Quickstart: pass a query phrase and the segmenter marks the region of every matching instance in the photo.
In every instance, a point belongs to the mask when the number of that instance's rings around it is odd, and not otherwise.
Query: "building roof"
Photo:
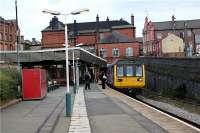
[[[4,21],[4,18],[0,16],[0,21]]]
[[[90,22],[76,23],[76,20],[75,23],[71,23],[67,24],[69,31],[74,31],[74,29],[79,32],[80,31],[95,31],[97,28],[98,26],[98,29],[109,29],[114,26],[131,25],[131,24],[126,21],[122,19],[118,20],[114,20],[110,21],[109,20],[105,21],[94,22]],[[42,32],[53,31],[60,31],[64,30],[64,24],[62,22],[58,21],[58,19],[59,18],[55,17],[50,21],[50,25],[43,30]]]
[[[154,27],[155,25],[155,30],[166,30],[171,29],[169,30],[173,29],[177,30],[180,29],[191,28],[189,29],[194,28],[199,28],[200,30],[200,19],[195,19],[197,20],[187,20],[173,21],[175,22],[171,21],[157,22],[153,22]]]
[[[136,41],[140,43],[143,43],[143,37],[136,37]]]
[[[109,43],[124,42],[129,42],[134,41],[128,38],[128,37],[124,35],[119,33],[120,32],[114,32],[116,31],[113,32],[109,35],[106,37],[101,39],[100,42],[101,43]]]

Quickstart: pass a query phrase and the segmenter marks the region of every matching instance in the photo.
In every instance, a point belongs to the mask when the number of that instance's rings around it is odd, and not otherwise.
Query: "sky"
[[[173,14],[174,14],[177,20],[181,20],[200,19],[200,0],[17,0],[18,6],[18,14],[19,26],[21,31],[21,35],[24,35],[25,39],[30,39],[35,38],[40,41],[41,39],[41,31],[46,28],[49,24],[50,19],[54,16],[42,13],[42,10],[46,9],[58,11],[64,13],[69,13],[77,9],[88,8],[90,11],[86,13],[74,16],[67,16],[67,23],[72,23],[75,19],[79,22],[91,22],[96,21],[96,16],[98,13],[100,21],[105,21],[108,15],[110,20],[118,20],[122,18],[130,23],[131,21],[131,14],[135,15],[136,37],[142,37],[142,31],[144,23],[145,17],[148,16],[148,19],[154,22],[166,21],[170,21]],[[15,0],[0,0],[0,16],[6,19],[15,19]],[[60,21],[64,22],[64,16],[58,16]]]

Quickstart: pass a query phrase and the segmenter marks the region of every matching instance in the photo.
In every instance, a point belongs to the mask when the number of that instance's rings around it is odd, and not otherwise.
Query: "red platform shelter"
[[[47,92],[47,86],[46,75],[46,71],[44,69],[40,69],[38,68],[36,69],[23,69],[22,72],[22,87],[23,95],[23,99],[26,100],[41,99],[45,97]]]

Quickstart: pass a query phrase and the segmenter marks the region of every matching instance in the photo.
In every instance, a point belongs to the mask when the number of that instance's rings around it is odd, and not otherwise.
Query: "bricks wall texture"
[[[55,31],[53,32],[43,32],[42,35],[42,41],[43,47],[53,47],[51,48],[58,47],[63,47],[63,44],[65,44],[65,40],[64,31]]]
[[[87,44],[91,44],[89,45],[97,43],[96,42],[96,36],[94,35],[80,35],[82,36],[77,36],[76,40],[76,44],[81,44],[79,43]]]

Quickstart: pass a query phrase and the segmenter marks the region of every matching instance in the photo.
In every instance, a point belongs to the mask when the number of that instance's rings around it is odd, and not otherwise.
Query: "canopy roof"
[[[19,51],[19,58],[21,63],[42,62],[43,61],[65,61],[66,58],[65,51],[67,49],[63,48],[58,48],[56,49],[37,50],[33,51]],[[81,48],[77,48],[77,47],[75,48],[69,48],[69,54],[68,58],[69,60],[73,60],[73,51],[74,53],[74,60],[84,61],[85,62],[90,63],[95,65],[106,66],[107,62],[102,58],[95,55]],[[17,61],[17,52],[15,51],[0,51],[0,61],[9,63],[10,62],[16,63]]]

